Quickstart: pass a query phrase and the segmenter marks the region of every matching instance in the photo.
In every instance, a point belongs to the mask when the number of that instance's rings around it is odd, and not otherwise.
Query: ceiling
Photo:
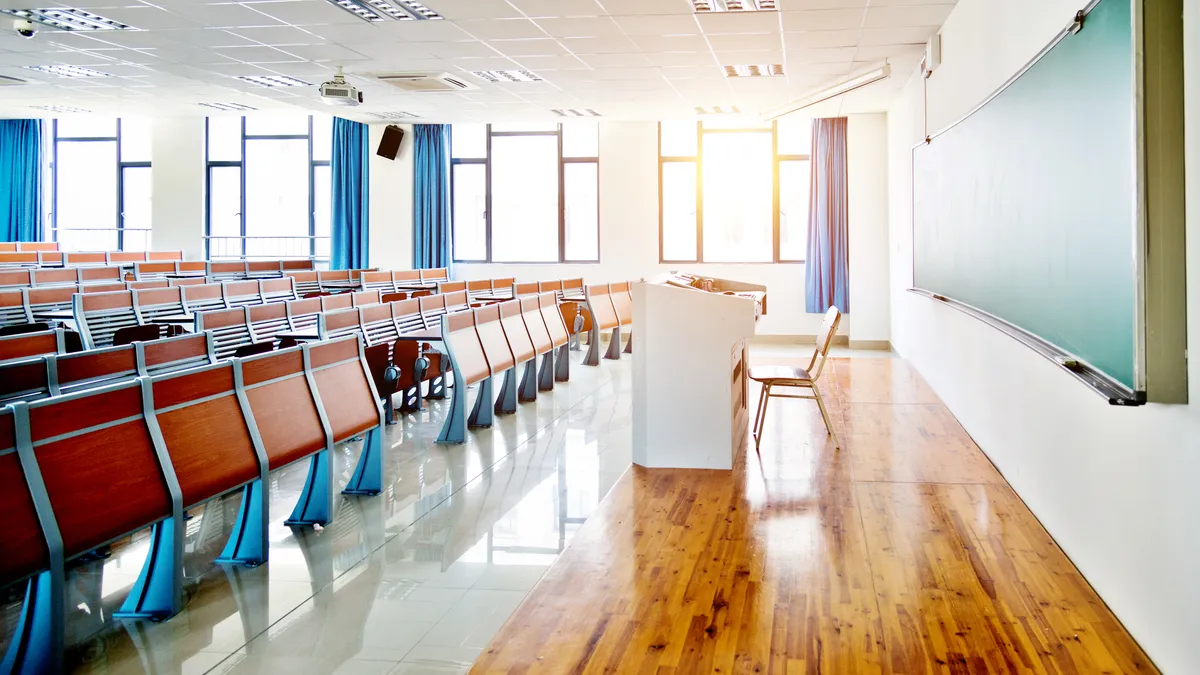
[[[230,2],[195,0],[0,0],[0,9],[76,7],[138,30],[61,31],[42,26],[33,40],[20,37],[11,29],[13,17],[0,14],[0,75],[27,81],[0,87],[0,117],[57,116],[36,106],[65,106],[109,115],[170,116],[221,114],[199,103],[238,103],[261,110],[316,109],[366,121],[379,121],[372,113],[408,113],[424,121],[521,121],[557,118],[552,109],[590,109],[610,120],[650,120],[695,117],[696,107],[737,106],[743,114],[758,114],[890,61],[893,76],[822,106],[822,114],[882,111],[921,60],[925,44],[952,11],[954,0],[776,0],[777,11],[695,12],[692,0],[422,0],[444,20],[365,21],[326,0],[273,0]],[[317,87],[265,87],[234,79],[246,75],[286,75],[315,85],[330,79],[336,66],[343,66],[349,80],[364,93],[364,106],[333,109],[320,103]],[[402,72],[451,73],[478,88],[460,92],[416,93],[402,91],[373,77]],[[491,83],[470,74],[473,70],[530,70],[542,81]],[[783,76],[727,78],[724,65],[782,64]],[[108,77],[64,78],[29,66],[71,65],[106,73]]]

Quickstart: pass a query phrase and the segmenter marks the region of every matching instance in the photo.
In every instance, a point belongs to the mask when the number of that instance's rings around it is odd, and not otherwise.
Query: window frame
[[[315,199],[316,167],[331,166],[332,151],[329,160],[318,160],[314,158],[314,115],[308,114],[307,119],[307,134],[247,134],[247,119],[244,115],[239,117],[240,127],[240,160],[213,160],[210,156],[209,134],[211,117],[205,117],[205,258],[211,259],[211,194],[213,168],[226,167],[239,167],[240,194],[239,209],[239,236],[241,240],[241,257],[245,260],[247,231],[246,210],[246,146],[248,140],[306,140],[308,160],[308,217],[309,257],[317,260]]]
[[[715,128],[705,129],[702,121],[696,121],[696,155],[662,155],[663,135],[662,122],[658,122],[658,178],[659,264],[715,264],[738,265],[785,264],[805,264],[805,259],[781,259],[780,178],[781,163],[791,161],[809,161],[811,171],[811,151],[807,154],[780,154],[778,120],[772,120],[770,129],[747,127]],[[708,261],[704,260],[704,221],[703,197],[704,191],[703,172],[704,138],[706,134],[723,134],[728,133],[770,133],[772,153],[772,260],[732,262]],[[694,164],[696,181],[696,255],[694,259],[669,259],[664,257],[664,188],[663,177],[665,163],[690,163]]]
[[[596,155],[589,157],[563,157],[563,123],[557,123],[555,131],[493,131],[490,123],[485,126],[485,158],[455,158],[453,151],[453,125],[451,125],[451,142],[449,175],[450,185],[452,261],[456,264],[493,264],[516,265],[572,264],[600,264],[601,257],[600,188],[600,168],[599,147]],[[493,259],[492,138],[497,137],[540,137],[556,137],[558,149],[558,258],[552,261],[497,261]],[[566,255],[566,193],[565,176],[567,164],[594,164],[596,168],[597,219],[596,236],[596,258],[592,260],[569,259]],[[453,244],[455,223],[454,210],[456,185],[454,167],[459,165],[484,165],[485,197],[485,259],[460,259]],[[597,136],[600,127],[597,123]]]
[[[59,143],[115,142],[116,151],[114,155],[116,160],[116,218],[117,250],[124,251],[125,237],[125,222],[124,209],[125,193],[124,186],[126,168],[148,168],[153,170],[152,160],[122,160],[122,128],[125,120],[117,116],[115,120],[116,133],[112,136],[59,136],[59,118],[52,119],[51,132],[51,159],[48,167],[51,186],[51,201],[48,222],[50,229],[50,241],[59,242],[58,212],[58,201],[59,195],[57,169],[59,162]],[[140,228],[130,228],[136,231],[144,231]]]

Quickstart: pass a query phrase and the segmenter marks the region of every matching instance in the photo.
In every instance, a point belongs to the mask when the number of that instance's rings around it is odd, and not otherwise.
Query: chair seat
[[[748,373],[751,380],[762,382],[774,382],[789,381],[803,383],[808,383],[813,380],[805,369],[799,367],[776,365],[763,365],[761,366],[751,366]]]

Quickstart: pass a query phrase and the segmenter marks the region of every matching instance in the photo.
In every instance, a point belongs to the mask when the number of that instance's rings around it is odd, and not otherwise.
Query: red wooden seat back
[[[75,268],[62,268],[58,269],[43,269],[33,270],[31,274],[32,280],[32,286],[36,287],[51,286],[73,286],[79,284],[79,270]]]
[[[169,516],[171,512],[171,501],[143,410],[142,388],[137,380],[31,403],[29,407],[30,434],[36,456],[63,541],[65,555],[69,557],[97,548],[123,535]]]
[[[587,286],[588,300],[588,306],[596,326],[601,330],[611,329],[620,325],[610,295],[608,284]]]
[[[0,410],[0,513],[4,513],[5,525],[5,554],[0,557],[0,588],[46,568],[50,563],[43,533],[16,449],[16,430],[12,410]]]
[[[349,308],[353,306],[353,299],[350,293],[344,293],[333,295],[320,297],[321,309],[325,312]]]
[[[417,297],[390,303],[392,310],[392,316],[397,325],[398,331],[402,333],[423,329],[425,325],[420,310],[420,301]]]
[[[492,374],[498,374],[514,366],[515,360],[502,327],[499,307],[495,305],[473,309],[477,333]]]
[[[136,349],[140,374],[145,375],[168,370],[174,370],[207,364],[214,356],[208,333],[192,333],[180,336],[138,343]]]
[[[219,331],[222,329],[246,324],[246,315],[244,307],[221,310],[209,311],[196,314],[197,330]]]
[[[536,357],[535,349],[521,314],[521,303],[518,299],[498,304],[503,331],[516,362],[521,363]]]
[[[293,348],[247,358],[240,362],[244,390],[272,470],[285,466],[326,448],[325,432],[305,374],[302,347]]]
[[[557,347],[566,344],[569,340],[569,334],[567,330],[557,303],[557,293],[550,291],[539,295],[540,312],[549,334],[553,346]]]
[[[0,364],[0,407],[13,400],[30,400],[50,396],[52,392],[49,372],[47,368],[47,358],[35,358],[26,359]]]
[[[476,383],[490,376],[489,365],[474,324],[474,315],[471,311],[445,315],[442,319],[443,323],[443,336],[453,356],[453,360],[463,380],[462,386]],[[460,385],[456,380],[455,387]]]
[[[59,391],[66,392],[101,386],[112,382],[134,377],[137,373],[137,364],[135,350],[132,345],[90,350],[55,357],[56,376],[56,386]]]
[[[0,362],[58,353],[63,350],[61,332],[57,330],[48,330],[24,334],[0,337]]]
[[[151,382],[156,420],[179,481],[185,508],[222,494],[259,477],[257,457],[251,436],[237,398],[232,364],[226,363],[154,377]]]
[[[321,403],[332,431],[335,444],[347,440],[381,424],[382,414],[372,381],[362,357],[358,340],[355,336],[342,339],[303,345],[303,349],[308,351],[309,364]]]
[[[554,346],[544,320],[541,315],[539,300],[537,296],[524,296],[519,299],[522,317],[536,352],[540,355],[549,352]]]

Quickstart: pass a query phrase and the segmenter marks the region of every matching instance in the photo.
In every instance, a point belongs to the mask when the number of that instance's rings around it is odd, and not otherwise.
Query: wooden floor
[[[929,387],[901,359],[836,360],[825,392],[845,448],[838,451],[827,441],[814,403],[773,399],[761,456],[751,447],[731,472],[631,469],[475,664],[472,673],[777,673],[781,674],[936,673],[1046,673],[1081,674],[1158,672]]]

